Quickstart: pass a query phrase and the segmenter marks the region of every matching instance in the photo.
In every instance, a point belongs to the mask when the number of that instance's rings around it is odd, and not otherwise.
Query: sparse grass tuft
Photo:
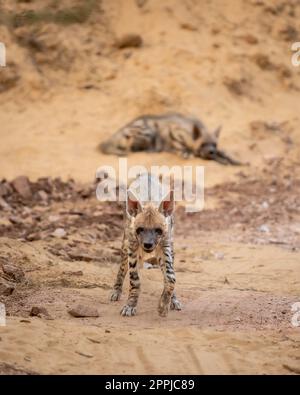
[[[53,11],[49,9],[45,9],[40,11],[29,10],[24,12],[18,13],[7,13],[1,12],[0,24],[5,24],[9,25],[13,27],[17,27],[39,23],[46,22],[51,23],[55,23],[63,25],[69,25],[79,23],[83,23],[87,21],[92,13],[92,12],[96,10],[99,1],[95,0],[84,0],[82,5],[75,6],[70,8],[65,8],[57,11]]]

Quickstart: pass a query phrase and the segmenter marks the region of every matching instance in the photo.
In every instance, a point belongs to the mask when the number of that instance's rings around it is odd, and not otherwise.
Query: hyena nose
[[[149,250],[153,248],[153,244],[151,243],[144,243],[144,249]]]

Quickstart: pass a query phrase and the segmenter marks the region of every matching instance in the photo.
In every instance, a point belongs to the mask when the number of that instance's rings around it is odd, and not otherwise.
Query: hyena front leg
[[[121,251],[121,261],[116,279],[111,296],[111,301],[117,301],[120,299],[122,292],[123,285],[126,274],[128,270],[128,253],[126,243],[125,241],[125,237],[124,237],[122,246]]]
[[[170,309],[173,310],[181,310],[181,304],[179,300],[177,298],[175,290],[174,289],[171,299]],[[174,263],[174,253],[173,242],[171,245],[172,255],[172,259]]]
[[[136,308],[140,291],[140,281],[138,273],[138,244],[135,242],[129,244],[128,251],[129,279],[130,283],[128,300],[126,305],[122,308],[121,313],[122,316],[132,316],[136,315]]]
[[[173,292],[173,296],[172,294],[170,308],[172,310],[178,310],[178,311],[182,309],[180,301],[178,300],[176,294],[174,290]]]
[[[173,260],[174,256],[172,246],[169,242],[163,245],[162,251],[162,255],[160,259],[160,264],[161,268],[164,278],[164,287],[159,303],[158,309],[159,315],[164,317],[167,316],[170,307],[171,301],[172,296],[174,296],[176,301],[176,296],[174,293],[175,284],[176,280],[175,274],[173,266]]]

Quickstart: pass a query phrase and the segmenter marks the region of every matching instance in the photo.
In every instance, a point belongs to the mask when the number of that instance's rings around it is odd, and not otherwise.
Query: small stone
[[[38,232],[34,232],[36,233],[31,233],[26,236],[25,239],[28,241],[33,241],[40,240],[41,238],[41,234]]]
[[[22,222],[22,219],[16,216],[13,216],[13,215],[9,217],[9,221],[13,224],[18,225],[18,224],[22,224],[23,220]]]
[[[78,318],[81,317],[99,317],[99,313],[97,309],[92,307],[80,304],[78,304],[70,309],[69,311],[68,309],[68,313],[74,317]]]
[[[22,269],[14,265],[7,263],[9,264],[3,264],[2,266],[3,272],[17,282],[21,282],[25,277],[25,275]]]
[[[37,195],[39,199],[40,200],[44,202],[47,202],[48,200],[48,194],[43,190],[41,190],[37,192]]]
[[[59,228],[55,229],[54,233],[53,231],[51,235],[55,237],[62,238],[66,236],[66,231],[62,228]]]
[[[270,229],[268,225],[265,224],[261,225],[258,229],[259,231],[265,233],[269,233],[270,231]]]
[[[7,182],[1,182],[0,185],[0,196],[3,197],[4,197],[11,194],[12,193],[12,189],[9,183]]]
[[[48,218],[49,221],[53,223],[54,222],[56,222],[60,220],[60,216],[56,215],[50,215]]]
[[[136,2],[137,6],[141,8],[146,4],[148,0],[136,0]]]
[[[220,252],[215,252],[214,255],[215,258],[219,260],[223,260],[224,258],[224,253]]]
[[[254,36],[251,34],[246,34],[240,38],[244,39],[243,40],[249,44],[254,45],[258,43],[258,39]]]
[[[83,272],[80,270],[78,271],[64,271],[63,274],[68,275],[79,276],[83,276]]]
[[[12,284],[0,277],[0,295],[7,296],[11,295],[13,292],[15,288],[13,284]]]
[[[181,28],[185,30],[193,31],[197,31],[198,30],[197,26],[192,24],[193,23],[186,22],[182,22],[180,25]]]
[[[11,211],[12,209],[10,205],[0,196],[0,208],[1,208],[5,211]]]
[[[124,35],[117,40],[115,44],[117,48],[121,49],[125,48],[134,47],[141,47],[143,43],[142,37],[140,35],[132,33],[130,33]]]
[[[32,193],[29,180],[28,177],[24,176],[20,176],[16,178],[11,183],[13,187],[18,194],[25,199],[30,199],[32,195]]]
[[[7,227],[11,227],[11,222],[6,218],[1,218],[0,216],[0,227],[1,225]]]
[[[268,209],[269,207],[269,205],[267,201],[264,201],[261,206],[263,209]]]
[[[49,317],[49,314],[46,308],[44,307],[36,306],[31,307],[30,316],[37,316],[41,318],[42,316]]]

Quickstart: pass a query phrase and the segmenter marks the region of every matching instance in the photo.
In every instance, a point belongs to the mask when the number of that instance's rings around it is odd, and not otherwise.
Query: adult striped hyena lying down
[[[163,291],[159,301],[158,310],[160,316],[167,316],[169,309],[181,310],[181,306],[176,297],[175,290],[174,254],[173,249],[174,199],[174,191],[166,189],[164,185],[160,183],[158,179],[147,174],[143,174],[135,181],[131,185],[127,192],[127,197],[125,215],[125,224],[121,256],[121,261],[111,298],[112,301],[118,301],[121,295],[124,279],[129,268],[129,281],[130,283],[128,301],[121,311],[121,315],[126,316],[131,316],[136,314],[136,308],[140,291],[140,283],[138,271],[138,266],[142,266],[145,259],[151,258],[155,258],[163,273],[164,285]]]
[[[137,118],[120,129],[110,138],[106,141],[100,144],[100,149],[104,154],[125,155],[131,152],[145,151],[150,152],[173,152],[178,153],[185,158],[192,156],[216,161],[223,164],[239,165],[239,162],[231,158],[217,147],[220,131],[220,127],[211,133],[200,120],[182,115],[177,113],[168,113],[161,115],[145,115]]]

